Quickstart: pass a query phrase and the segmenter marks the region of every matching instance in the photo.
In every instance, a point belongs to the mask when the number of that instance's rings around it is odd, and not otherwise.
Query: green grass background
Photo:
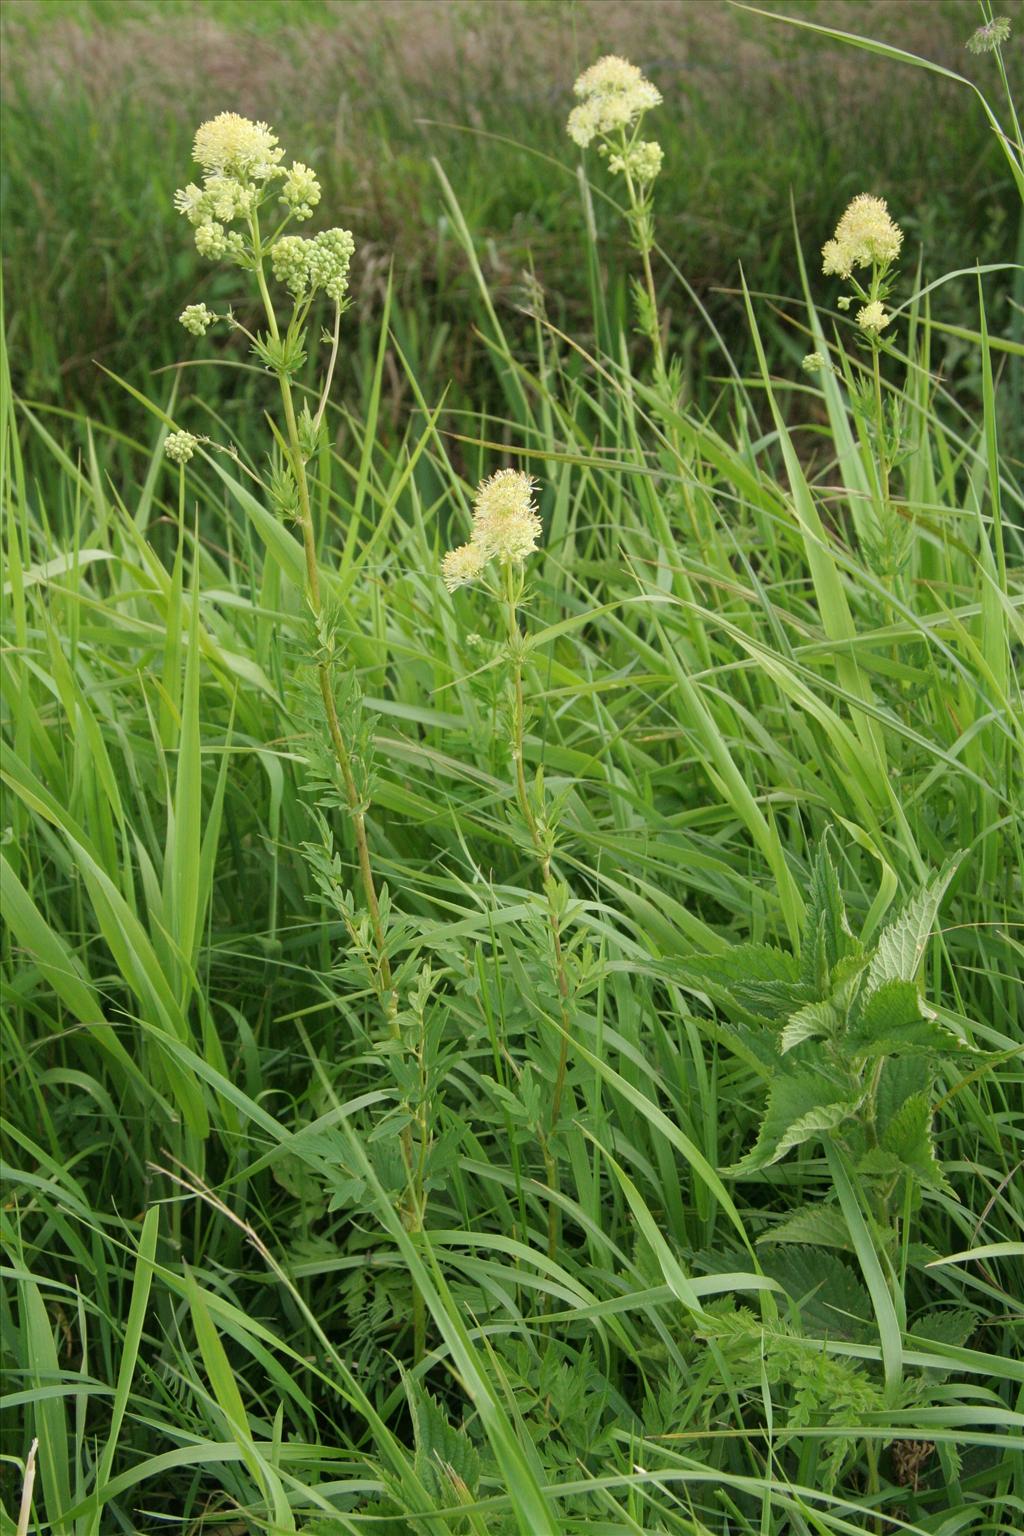
[[[83,4],[9,4],[4,19],[5,350],[2,365],[3,647],[4,1453],[0,1534],[15,1536],[28,1444],[39,1438],[31,1532],[571,1533],[748,1536],[1011,1532],[1022,1523],[1022,882],[1020,200],[984,115],[965,86],[719,5]],[[300,545],[261,492],[274,383],[231,341],[192,342],[174,318],[187,301],[249,304],[238,273],[204,268],[170,206],[197,121],[225,107],[267,117],[324,179],[324,221],[351,224],[358,244],[329,440],[313,465],[318,553],[350,691],[346,719],[374,766],[369,842],[390,899],[404,1050],[390,1047],[343,916],[310,872],[317,723],[300,688],[311,654]],[[829,831],[854,928],[874,935],[954,848],[965,854],[923,958],[924,995],[963,1048],[937,1071],[933,1133],[946,1182],[903,1211],[895,1261],[821,1148],[807,1147],[750,1179],[721,1179],[753,1143],[764,1102],[764,1069],[683,963],[733,943],[794,944],[815,852]],[[495,613],[477,591],[446,595],[437,572],[480,477],[509,462],[537,474],[545,532],[528,595],[526,766],[552,807],[574,998],[566,1112],[557,1136],[559,1247],[548,1256],[550,1192],[538,1138],[561,1049],[547,913],[515,800]],[[663,90],[656,274],[684,384],[666,411],[628,309],[631,256],[600,165],[581,183],[563,128],[575,70],[612,45],[636,56]],[[815,255],[851,194],[884,194],[908,235],[885,396],[902,400],[905,446],[892,491],[910,546],[900,572],[881,575],[868,554],[878,498],[871,433],[848,399],[863,362]],[[964,54],[974,5],[822,4],[791,10],[916,50],[972,76],[998,106],[994,61]],[[403,1227],[400,1143],[409,1102],[425,1156],[425,1231]],[[200,454],[180,485],[160,446],[171,423],[236,446],[238,461]],[[802,1209],[844,1215],[837,1246],[773,1242],[781,1222]],[[339,884],[355,880],[350,818],[330,814]],[[800,372],[810,347],[829,348],[846,379]],[[426,1299],[427,1353],[414,1358],[413,1291]]]

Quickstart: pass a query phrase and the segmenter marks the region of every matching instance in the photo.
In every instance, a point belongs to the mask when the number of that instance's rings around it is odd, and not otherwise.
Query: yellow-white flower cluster
[[[206,172],[248,180],[263,181],[275,174],[284,151],[278,147],[277,136],[266,123],[252,121],[235,113],[225,112],[202,124],[196,132],[193,149],[193,158]]]
[[[287,170],[281,163],[284,154],[271,127],[262,122],[254,122],[235,113],[225,112],[202,124],[194,137],[193,156],[205,173],[201,186],[191,182],[174,194],[175,207],[193,225],[198,253],[211,260],[227,259],[244,266],[252,256],[244,232],[226,227],[240,220],[246,226],[274,182],[281,182],[280,200],[288,210],[286,218],[309,219],[322,194],[319,183],[311,168],[297,161]]]
[[[603,58],[582,73],[575,82],[574,91],[580,101],[570,112],[566,130],[576,144],[585,149],[595,138],[606,139],[613,134],[623,134],[633,127],[646,111],[661,104],[662,96],[655,86],[645,78],[639,68],[621,57],[610,55]],[[660,167],[661,151],[655,143],[633,144],[615,156],[618,163],[609,162],[612,170],[628,170],[643,180],[651,180]]]
[[[849,310],[854,296],[862,302],[856,314],[856,323],[864,338],[877,348],[881,334],[893,321],[894,315],[884,307],[892,285],[890,270],[899,256],[903,241],[903,232],[890,216],[885,200],[868,194],[860,194],[851,201],[838,223],[833,237],[822,248],[823,270],[826,275],[835,275],[850,283],[855,295],[841,295],[837,302],[840,309]],[[857,269],[870,268],[870,278],[861,283],[854,274]]]
[[[469,542],[448,552],[442,560],[442,578],[450,592],[477,579],[493,559],[501,565],[521,565],[537,547],[542,526],[534,500],[535,481],[532,476],[510,468],[498,471],[480,484],[475,497],[471,537]]]
[[[822,250],[824,274],[849,278],[854,269],[872,266],[887,268],[899,256],[904,234],[889,215],[885,200],[864,193],[853,199],[840,219],[833,238],[826,243]]]
[[[861,307],[856,316],[856,323],[862,331],[870,334],[879,335],[892,321],[893,315],[885,310],[883,303],[877,299]]]

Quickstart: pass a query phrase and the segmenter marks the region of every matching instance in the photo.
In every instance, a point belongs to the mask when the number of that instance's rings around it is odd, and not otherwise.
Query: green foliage
[[[429,211],[430,271],[400,246],[383,314],[368,297],[378,253],[361,247],[333,395],[294,381],[295,431],[267,443],[274,380],[240,350],[168,378],[157,310],[191,296],[192,268],[162,237],[162,106],[95,146],[74,104],[42,122],[52,97],[11,104],[10,186],[33,215],[10,232],[18,280],[8,322],[25,388],[16,392],[0,355],[0,507],[3,523],[0,1013],[5,1073],[0,1350],[7,1388],[0,1530],[14,1533],[31,1439],[39,1441],[29,1529],[78,1536],[181,1529],[443,1536],[841,1536],[855,1528],[981,1534],[1020,1525],[1021,991],[1021,627],[1024,497],[1010,441],[1017,355],[1002,323],[1006,273],[972,272],[913,300],[880,366],[893,452],[888,499],[907,535],[896,575],[875,568],[880,438],[856,403],[867,360],[801,279],[783,189],[797,184],[802,242],[814,251],[846,194],[877,164],[894,212],[942,227],[958,262],[983,254],[991,174],[958,86],[942,78],[926,135],[893,59],[871,57],[877,115],[835,86],[811,33],[808,123],[765,116],[759,160],[732,91],[716,120],[666,104],[660,238],[728,248],[758,287],[785,279],[787,322],[760,296],[724,349],[656,249],[651,253],[667,361],[657,371],[627,300],[639,258],[593,187],[506,146],[480,161],[453,135],[446,181],[421,180],[421,141],[394,134],[387,164],[410,224]],[[506,460],[537,474],[543,534],[509,647],[479,589],[445,592],[437,556],[463,534],[471,486]],[[73,352],[107,303],[130,388],[103,374],[93,414],[38,403],[78,389]],[[518,59],[469,51],[492,111],[546,122],[543,91],[505,106]],[[163,434],[198,415],[237,452],[166,464]],[[524,315],[510,305],[513,223],[547,293]],[[383,180],[336,157],[324,200],[370,205]],[[969,191],[916,196],[946,144],[977,170]],[[273,49],[301,44],[304,11],[246,10]],[[710,186],[735,151],[745,235]],[[374,132],[395,127],[391,74],[376,74]],[[88,207],[91,236],[54,255],[51,215],[64,238]],[[835,360],[811,382],[798,368],[807,345]],[[117,237],[118,297],[95,275]],[[51,205],[28,190],[99,178]],[[360,827],[375,877],[376,912],[363,877]]]
[[[799,957],[765,946],[742,946],[687,962],[679,971],[691,986],[706,986],[736,1023],[756,1022],[761,1031],[759,1057],[766,1065],[768,1100],[754,1147],[730,1170],[734,1176],[747,1176],[772,1166],[796,1148],[815,1140],[832,1139],[853,1157],[856,1171],[873,1191],[883,1226],[889,1227],[889,1200],[915,1199],[920,1187],[950,1192],[939,1167],[932,1138],[933,1104],[929,1088],[943,1058],[964,1049],[958,1037],[940,1025],[924,1002],[915,979],[943,897],[963,856],[957,855],[903,907],[868,948],[852,933],[828,834],[821,841],[812,870]],[[921,1057],[924,1089],[913,1093],[901,1068],[906,1058]]]

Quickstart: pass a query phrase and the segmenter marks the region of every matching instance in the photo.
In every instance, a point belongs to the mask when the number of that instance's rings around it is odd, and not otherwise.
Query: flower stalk
[[[505,569],[505,598],[508,644],[512,673],[512,751],[518,803],[537,860],[551,934],[554,968],[559,1000],[561,1037],[549,1119],[546,1127],[541,1127],[541,1142],[549,1188],[557,1194],[559,1187],[558,1168],[552,1145],[560,1120],[571,1034],[570,989],[563,948],[556,882],[552,867],[552,849],[550,835],[538,819],[532,804],[525,774],[525,710],[523,663],[526,647],[525,638],[519,626],[518,611],[523,589],[523,575],[510,564]],[[557,1251],[559,1232],[559,1215],[557,1206],[553,1200],[548,1208],[548,1255],[553,1259]]]

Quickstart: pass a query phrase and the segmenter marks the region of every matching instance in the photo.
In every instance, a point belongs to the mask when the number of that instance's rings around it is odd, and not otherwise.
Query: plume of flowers
[[[196,132],[193,148],[193,158],[206,172],[262,181],[275,174],[284,152],[278,146],[277,136],[266,123],[252,121],[233,112],[224,112],[202,124]]]
[[[872,266],[888,267],[898,258],[903,239],[902,232],[889,215],[885,200],[866,194],[861,194],[853,199],[838,222],[834,237],[822,248],[824,274],[848,278],[854,269]]]
[[[281,232],[287,223],[309,219],[321,199],[321,187],[314,171],[302,162],[294,161],[288,169],[282,163],[284,152],[270,126],[227,111],[202,124],[195,135],[193,154],[204,173],[201,185],[191,181],[175,193],[174,205],[193,227],[197,252],[211,261],[228,260],[244,267],[256,265],[268,252],[266,244],[258,249],[253,244],[252,220],[276,184],[280,189],[279,202],[287,212],[269,251],[275,273],[296,298],[322,289],[340,305],[347,287],[348,262],[352,254],[352,236],[345,230],[332,230],[308,243]]]
[[[893,318],[892,314],[886,311],[880,300],[875,300],[859,308],[855,321],[862,331],[878,335],[890,324]]]
[[[882,332],[895,318],[883,306],[891,287],[891,269],[898,259],[903,241],[903,232],[889,214],[885,200],[869,194],[860,194],[852,200],[838,222],[834,235],[822,248],[823,272],[849,282],[861,304],[856,315],[856,322],[864,337],[876,345]],[[852,296],[844,295],[838,299],[839,308],[849,309]],[[854,273],[870,268],[870,278],[863,284]]]
[[[662,102],[662,95],[634,64],[618,56],[608,55],[584,71],[575,82],[574,91],[579,101],[569,114],[566,131],[576,144],[585,149],[595,138],[600,140],[599,152],[609,156],[609,167],[613,173],[626,172],[641,181],[651,181],[661,167],[661,150],[657,143],[638,141],[635,131],[629,140],[626,135],[637,127],[644,113]]]
[[[534,500],[535,481],[531,475],[506,467],[480,483],[475,497],[470,541],[448,552],[442,559],[442,576],[448,590],[452,591],[479,578],[493,559],[500,565],[521,565],[537,548],[542,526]]]

